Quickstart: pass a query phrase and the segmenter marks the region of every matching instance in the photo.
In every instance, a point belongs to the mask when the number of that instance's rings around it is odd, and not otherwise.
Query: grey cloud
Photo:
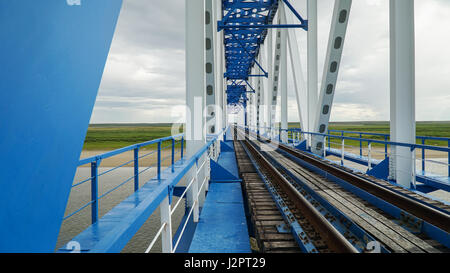
[[[172,108],[182,106],[185,101],[185,65],[184,61],[185,19],[184,0],[124,0],[124,4],[118,24],[91,122],[170,122],[177,118],[170,116]],[[389,0],[359,0],[353,2],[348,32],[332,115],[332,120],[357,120],[362,117],[383,120],[389,120]],[[427,1],[416,1],[416,68],[417,120],[450,120],[450,91],[450,57],[447,47],[450,42],[450,33],[447,29],[450,25],[450,0],[431,0]],[[319,76],[321,79],[334,0],[320,0],[319,5]],[[304,73],[306,71],[306,32],[297,30]],[[292,91],[293,84],[289,81],[289,110],[290,120],[297,120],[295,97]],[[303,16],[307,18],[305,0],[290,1]]]

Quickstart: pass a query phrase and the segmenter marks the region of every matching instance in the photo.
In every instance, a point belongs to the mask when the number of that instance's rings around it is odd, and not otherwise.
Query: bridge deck
[[[189,253],[251,253],[248,231],[245,213],[242,189],[237,167],[233,144],[230,140],[229,142],[222,142],[221,147],[222,151],[217,163],[212,162],[211,169],[211,182],[208,194],[205,201],[196,230],[189,249]]]

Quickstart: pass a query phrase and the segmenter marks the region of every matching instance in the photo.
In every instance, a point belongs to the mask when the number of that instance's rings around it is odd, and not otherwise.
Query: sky
[[[185,100],[185,0],[150,1],[146,0],[125,0],[119,19],[91,120],[91,123],[154,123],[179,122],[183,120]],[[350,15],[342,62],[331,115],[331,121],[389,121],[389,0],[354,0]],[[450,120],[450,52],[447,47],[450,43],[450,0],[415,0],[416,53],[416,120],[421,121],[431,121]],[[318,0],[319,20],[319,83],[321,79],[327,45],[334,0]],[[288,115],[291,122],[298,121],[298,117],[292,80],[288,76],[289,108]],[[306,73],[306,32],[298,28],[297,33],[303,70]],[[301,15],[306,18],[306,0],[292,0],[290,1]]]

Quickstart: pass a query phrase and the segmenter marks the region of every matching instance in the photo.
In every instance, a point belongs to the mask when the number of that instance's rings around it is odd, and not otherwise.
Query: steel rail
[[[322,160],[313,156],[297,150],[284,144],[259,136],[260,138],[277,144],[280,149],[292,155],[325,171],[330,174],[351,184],[393,205],[441,229],[446,232],[450,233],[450,215],[444,213],[431,207],[388,189],[383,187],[375,182],[346,171],[338,167],[322,161]]]
[[[261,167],[266,170],[267,175],[271,177],[271,181],[277,184],[287,195],[294,205],[310,222],[328,245],[330,249],[338,253],[359,253],[357,249],[333,226],[330,223],[322,214],[315,209],[313,205],[306,200],[301,194],[263,155],[251,144],[249,140],[245,140],[244,143]]]

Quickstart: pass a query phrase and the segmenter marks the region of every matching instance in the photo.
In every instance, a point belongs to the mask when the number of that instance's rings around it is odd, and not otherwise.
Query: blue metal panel
[[[241,183],[211,183],[208,194],[203,208],[200,217],[189,251],[191,253],[251,253],[250,245],[241,187]]]
[[[221,141],[220,147],[221,153],[226,152],[234,152],[234,146],[232,141]]]
[[[389,157],[388,157],[380,163],[375,166],[375,167],[366,173],[369,175],[370,175],[379,179],[387,180],[389,175]]]
[[[210,160],[211,172],[211,180],[214,181],[219,181],[217,180],[224,181],[234,181],[239,180],[239,177],[229,172],[226,168],[226,166],[223,166],[217,163],[213,160]]]
[[[220,181],[222,182],[229,181],[233,182],[240,181],[234,149],[233,142],[222,142],[221,147],[222,151],[216,163],[211,159],[211,181]]]
[[[299,144],[294,147],[296,148],[303,151],[307,151],[307,141],[305,140],[303,141]]]
[[[41,1],[29,0],[0,1],[0,74],[2,78],[0,82],[0,115],[2,119],[0,139],[0,147],[2,154],[0,161],[1,182],[0,197],[0,252],[53,252],[55,245],[89,122],[122,2],[118,0],[81,1],[81,5],[67,5],[74,1],[52,0]]]
[[[417,181],[423,183],[428,186],[434,188],[434,190],[440,190],[438,189],[444,190],[448,192],[450,192],[450,177],[438,175],[427,172],[420,172],[417,176]]]

